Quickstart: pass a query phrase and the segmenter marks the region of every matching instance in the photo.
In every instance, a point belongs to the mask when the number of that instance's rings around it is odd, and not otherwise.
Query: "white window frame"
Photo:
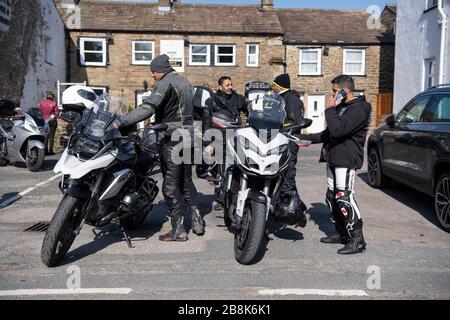
[[[366,54],[366,50],[364,49],[353,49],[349,48],[343,50],[343,74],[352,75],[365,75]],[[352,73],[346,72],[346,64],[349,63],[361,63],[361,72],[359,73]],[[355,51],[362,52],[362,61],[347,61],[347,53],[350,51]]]
[[[210,66],[211,64],[211,45],[205,44],[190,44],[189,49],[189,65],[194,66]],[[192,59],[193,54],[192,49],[193,46],[203,46],[207,48],[206,58],[206,62],[193,62]],[[200,54],[196,53],[195,55],[200,55],[204,56],[206,54]]]
[[[222,44],[224,45],[215,45],[215,53],[214,51],[215,57],[215,66],[236,66],[236,45]],[[233,49],[233,54],[218,54],[218,48],[220,47],[232,47]],[[231,63],[222,63],[218,62],[219,55],[220,56],[232,56],[233,58],[233,62]]]
[[[259,44],[247,44],[246,47],[246,66],[249,67],[259,67],[260,49],[260,48]],[[256,56],[256,63],[254,64],[250,64],[249,62],[249,58],[251,55],[254,56]],[[256,47],[256,53],[252,54],[250,54],[250,47],[252,46]]]
[[[322,54],[322,49],[320,48],[302,48],[300,49],[299,60],[299,75],[321,75],[322,71],[321,69],[322,65],[321,66]],[[305,63],[312,63],[311,61],[305,62],[303,62],[303,52],[305,52],[306,51],[313,51],[317,52],[318,56],[317,64],[318,68],[317,67],[317,72],[303,72],[302,69],[302,64]]]
[[[133,40],[132,43],[132,65],[150,65],[155,56],[155,43],[154,41],[142,40]],[[140,43],[150,43],[152,46],[152,50],[150,51],[137,51],[135,47],[135,44],[139,44]],[[150,61],[148,61],[136,60],[135,54],[137,53],[151,53],[152,55],[152,57]]]
[[[107,44],[106,39],[102,38],[91,38],[84,37],[80,38],[80,61],[82,66],[106,66],[107,58]],[[102,42],[103,46],[102,53],[103,54],[103,58],[102,62],[86,62],[85,57],[85,53],[97,53],[100,51],[89,51],[91,50],[86,51],[84,48],[85,44],[85,42],[91,42],[89,41],[96,42]]]

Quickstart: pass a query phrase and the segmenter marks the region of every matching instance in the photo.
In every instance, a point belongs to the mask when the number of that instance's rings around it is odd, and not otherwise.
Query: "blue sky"
[[[391,3],[396,3],[396,0],[335,0],[274,0],[275,7],[284,8],[316,8],[339,9],[359,9],[366,10],[369,6],[374,5],[379,6],[382,10],[386,4]],[[225,1],[215,0],[182,0],[183,3],[196,3],[235,4],[259,4],[261,0],[229,0]]]

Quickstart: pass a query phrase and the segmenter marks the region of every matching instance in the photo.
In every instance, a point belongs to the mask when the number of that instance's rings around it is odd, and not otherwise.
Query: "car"
[[[434,86],[417,95],[397,114],[391,114],[385,119],[385,123],[374,130],[369,137],[367,146],[368,182],[372,188],[383,188],[393,179],[434,197],[434,210],[443,230],[450,232],[450,84]]]

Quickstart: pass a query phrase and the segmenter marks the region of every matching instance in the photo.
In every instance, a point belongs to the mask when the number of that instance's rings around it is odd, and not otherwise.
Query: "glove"
[[[124,125],[125,123],[124,119],[122,117],[118,116],[117,116],[115,120],[112,123],[110,127],[113,129],[118,129]]]

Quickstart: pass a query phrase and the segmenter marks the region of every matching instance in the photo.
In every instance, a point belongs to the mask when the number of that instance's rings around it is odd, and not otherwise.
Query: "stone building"
[[[172,63],[177,71],[195,85],[208,84],[212,87],[216,87],[218,78],[224,75],[232,76],[236,91],[243,93],[245,84],[252,81],[264,81],[269,82],[277,75],[284,72],[284,60],[283,31],[271,1],[264,1],[261,6],[237,5],[202,5],[173,3],[169,1],[160,1],[154,4],[94,1],[81,1],[75,11],[71,10],[61,10],[63,17],[77,17],[65,24],[68,30],[69,76],[71,82],[86,82],[100,92],[106,90],[112,95],[122,96],[132,108],[136,106],[143,89],[143,81],[150,81],[149,65],[152,58],[163,53],[169,54]]]
[[[56,93],[57,88],[56,84],[58,80],[64,81],[66,76],[66,60],[64,24],[53,1],[44,0],[30,1],[23,1],[1,0],[0,5],[0,46],[2,50],[0,68],[0,99],[21,100],[21,104],[24,109],[38,106],[39,102],[49,91]]]

